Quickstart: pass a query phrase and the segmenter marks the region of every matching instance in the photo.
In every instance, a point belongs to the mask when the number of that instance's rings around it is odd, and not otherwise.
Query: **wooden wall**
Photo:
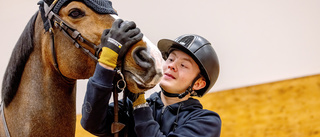
[[[77,115],[77,116],[76,120],[77,118],[76,125],[76,132],[75,137],[97,137],[93,135],[88,132],[82,128],[81,123],[80,125],[81,115]]]
[[[222,122],[222,130],[221,137],[320,137],[320,75],[314,75],[305,77],[269,83],[247,87],[240,88],[216,92],[206,94],[203,98],[199,98],[203,104],[205,109],[208,109],[217,112],[221,116]],[[80,118],[80,114],[77,118],[77,122],[76,137],[94,137],[83,130],[79,123]]]
[[[216,92],[208,94],[200,99],[206,109],[212,110],[220,114],[222,121],[222,130],[221,137],[320,137],[320,75],[315,75],[306,77],[299,78],[270,83],[247,87]]]

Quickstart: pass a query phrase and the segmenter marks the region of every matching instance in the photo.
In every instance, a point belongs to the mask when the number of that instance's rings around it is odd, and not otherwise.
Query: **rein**
[[[4,109],[4,105],[3,101],[1,101],[0,108],[1,117],[2,119],[5,132],[6,137],[10,137],[10,133],[8,129],[7,123],[5,118]]]
[[[114,134],[114,137],[118,137],[119,136],[119,132],[125,127],[125,124],[119,122],[119,119],[118,110],[119,112],[118,103],[119,105],[118,100],[118,93],[119,93],[117,89],[119,89],[121,93],[122,91],[124,94],[124,91],[126,87],[126,83],[124,79],[124,77],[121,71],[121,69],[115,69],[117,70],[117,74],[120,75],[121,79],[118,80],[116,86],[117,88],[114,87],[113,93],[114,105],[114,121],[111,126],[111,133]],[[124,100],[124,104],[126,103]],[[125,101],[125,96],[124,99]],[[122,87],[121,85],[122,83]]]

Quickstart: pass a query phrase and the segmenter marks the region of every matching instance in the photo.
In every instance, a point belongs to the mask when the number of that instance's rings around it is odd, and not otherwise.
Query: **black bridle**
[[[80,32],[65,21],[58,15],[52,11],[58,0],[55,0],[50,6],[49,8],[45,2],[43,8],[45,13],[41,12],[42,15],[43,13],[45,18],[46,18],[49,25],[49,31],[51,38],[51,47],[54,64],[55,68],[67,83],[74,83],[72,79],[65,77],[61,72],[58,65],[57,61],[57,57],[55,49],[54,36],[53,25],[61,30],[69,40],[74,44],[76,48],[80,49],[86,54],[90,57],[96,62],[98,61],[100,50],[101,52],[102,47],[96,45],[83,37],[82,36]],[[95,53],[91,53],[90,50],[87,49],[78,42],[81,42],[87,45],[91,48],[94,49]]]
[[[49,24],[49,32],[51,36],[52,42],[51,47],[52,45],[52,53],[54,61],[54,65],[56,69],[60,74],[63,78],[63,79],[69,83],[73,82],[63,75],[59,69],[56,56],[54,44],[54,34],[53,30],[52,23],[62,31],[73,43],[77,48],[79,48],[86,54],[90,57],[97,62],[99,57],[99,54],[102,48],[101,46],[97,46],[93,43],[87,40],[81,36],[81,33],[74,28],[62,19],[61,19],[59,15],[55,14],[52,10],[57,2],[59,0],[55,0],[51,5],[49,8],[46,3],[45,5],[44,3],[45,19],[46,17]],[[122,77],[119,77],[121,78],[117,80],[117,87],[114,87],[113,95],[114,99],[114,121],[111,126],[112,133],[113,133],[115,137],[117,137],[118,136],[120,131],[125,127],[125,124],[120,123],[118,119],[118,92],[124,92],[124,91],[126,87],[126,83],[123,76],[121,71],[122,71],[121,67],[117,67],[117,74]],[[95,50],[94,54],[92,53],[87,49],[82,46],[81,45],[78,41],[79,41],[86,44]],[[124,99],[126,102],[126,94],[124,94]]]
[[[74,44],[77,48],[79,48],[86,54],[90,57],[97,62],[99,57],[99,54],[102,48],[101,46],[97,46],[93,43],[89,41],[82,37],[80,32],[78,31],[62,19],[56,14],[52,11],[55,5],[58,0],[56,0],[50,5],[52,6],[48,7],[47,4],[44,4],[45,17],[46,17],[49,24],[49,32],[51,36],[52,42],[51,47],[52,45],[52,53],[54,61],[54,65],[56,69],[60,74],[66,82],[71,83],[72,81],[68,78],[63,75],[59,69],[57,61],[55,49],[54,44],[54,34],[53,30],[52,23],[62,31]],[[113,136],[118,137],[119,133],[125,126],[125,124],[119,122],[118,117],[118,93],[121,92],[125,92],[124,91],[126,87],[126,83],[122,74],[122,69],[121,67],[117,67],[117,74],[121,77],[117,81],[116,87],[114,87],[113,95],[114,99],[114,121],[111,126],[111,132],[115,135]],[[79,41],[86,44],[95,50],[94,54],[92,53],[87,49],[80,45],[78,41]],[[124,93],[124,99],[125,103],[126,105],[126,94]]]

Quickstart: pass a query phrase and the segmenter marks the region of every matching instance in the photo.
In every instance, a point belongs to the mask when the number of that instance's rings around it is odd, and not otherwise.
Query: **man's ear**
[[[205,87],[206,86],[206,82],[204,78],[202,77],[198,79],[195,83],[193,87],[193,90],[199,90]]]

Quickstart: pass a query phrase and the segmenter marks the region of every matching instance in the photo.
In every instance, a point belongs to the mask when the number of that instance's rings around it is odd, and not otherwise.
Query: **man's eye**
[[[190,64],[186,63],[181,64],[181,68],[182,67],[187,69],[190,68]]]
[[[79,9],[74,9],[70,10],[70,11],[68,16],[74,19],[80,18],[86,15],[85,14],[85,13]]]

